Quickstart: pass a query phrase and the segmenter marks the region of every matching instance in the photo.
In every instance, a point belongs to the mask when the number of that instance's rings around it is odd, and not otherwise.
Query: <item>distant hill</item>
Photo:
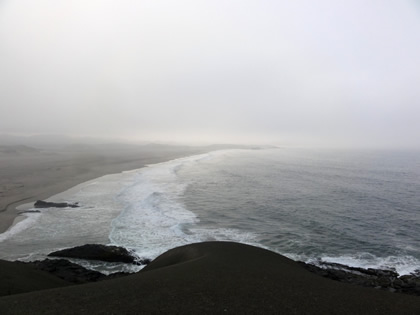
[[[106,142],[100,139],[85,137],[72,137],[64,135],[40,135],[24,136],[20,136],[5,134],[0,134],[0,145],[21,145],[39,147],[63,146],[67,146],[75,144],[98,144]]]
[[[31,147],[24,145],[0,145],[0,154],[16,155],[17,154],[28,154],[39,153],[40,151],[39,149]]]
[[[255,149],[274,148],[274,146],[262,145],[225,144],[197,145],[199,144],[191,145],[178,143],[150,142],[128,142],[120,140],[110,139],[102,139],[90,137],[74,137],[63,135],[44,135],[20,136],[5,134],[0,134],[0,145],[4,152],[14,152],[15,149],[20,152],[30,152],[21,147],[33,148],[38,148],[43,150],[52,151],[60,150],[76,152],[83,152],[107,150],[135,151],[138,150],[163,151],[180,150],[193,150],[200,148],[207,150],[238,149]]]

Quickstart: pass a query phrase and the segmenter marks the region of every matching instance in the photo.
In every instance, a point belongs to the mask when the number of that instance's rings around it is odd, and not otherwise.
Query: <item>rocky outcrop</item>
[[[300,262],[306,269],[319,275],[327,278],[342,282],[347,283],[391,291],[394,292],[402,293],[420,296],[420,275],[407,275],[401,276],[396,272],[392,270],[384,270],[371,268],[367,269],[352,267],[340,264],[323,262],[318,266],[301,262]]]
[[[100,281],[125,276],[131,274],[120,272],[109,275],[105,275],[99,272],[87,269],[79,265],[64,259],[44,259],[46,260],[29,262],[25,263],[26,264],[34,266],[36,269],[44,271],[49,273],[61,279],[71,283],[77,284]]]
[[[65,202],[59,203],[37,200],[34,205],[35,208],[53,208],[51,207],[58,208],[65,208],[69,207],[74,208],[79,207],[78,203],[69,203]]]
[[[20,214],[31,213],[39,213],[42,211],[38,210],[25,210],[17,212]]]
[[[96,260],[108,262],[116,262],[129,263],[139,265],[146,265],[151,261],[148,259],[140,259],[135,255],[133,253],[122,247],[114,246],[110,246],[99,244],[87,244],[81,246],[65,249],[48,254],[48,256],[63,257],[83,259],[90,260]]]

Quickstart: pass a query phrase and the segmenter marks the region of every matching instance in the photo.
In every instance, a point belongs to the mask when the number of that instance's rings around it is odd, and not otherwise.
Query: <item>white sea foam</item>
[[[24,214],[20,214],[25,217],[23,218],[19,218],[21,221],[18,222],[12,226],[6,231],[5,232],[0,234],[0,242],[4,241],[25,230],[32,225],[36,223],[36,222],[39,218],[41,214],[42,213],[26,213]]]
[[[87,269],[88,269],[100,272],[106,275],[112,274],[117,272],[134,273],[139,271],[146,266],[144,265],[138,265],[126,263],[116,262],[107,262],[91,260],[87,260],[70,258],[66,258],[66,259]]]
[[[183,200],[191,201],[191,195],[184,196],[185,190],[189,185],[200,184],[200,180],[216,181],[237,172],[246,172],[247,166],[224,173],[217,172],[220,163],[222,166],[226,158],[236,158],[237,150],[227,150],[198,155],[153,165],[139,169],[102,177],[79,185],[61,194],[54,196],[48,200],[59,202],[64,201],[80,203],[80,208],[58,209],[42,209],[42,213],[32,213],[26,214],[28,218],[20,222],[8,231],[0,235],[0,258],[13,260],[18,259],[32,260],[45,258],[45,254],[57,249],[90,243],[96,243],[120,245],[134,250],[139,257],[152,259],[169,249],[186,244],[210,240],[223,241],[235,241],[274,250],[293,259],[316,263],[322,261],[338,263],[356,267],[369,268],[395,269],[399,274],[409,274],[419,269],[420,262],[417,258],[407,255],[400,255],[381,257],[365,253],[344,255],[326,255],[319,251],[311,251],[313,256],[296,255],[296,252],[305,252],[305,248],[311,245],[312,238],[298,237],[284,237],[281,241],[271,242],[271,238],[262,237],[261,231],[265,232],[264,220],[259,220],[255,227],[246,222],[246,231],[235,220],[239,218],[243,219],[257,210],[250,208],[233,216],[224,216],[224,211],[230,211],[238,205],[223,208],[223,200],[213,204],[214,198],[218,198],[217,191],[219,185],[209,185],[214,188],[210,193],[205,188],[197,191],[203,191],[210,207],[217,203],[220,216],[213,216],[205,204],[201,208],[200,197],[192,204],[201,209],[187,209]],[[282,221],[275,215],[274,224],[269,220],[273,218],[260,207],[258,211],[265,215],[269,235],[275,235]],[[83,262],[87,267],[105,272],[111,272],[132,267],[101,264]],[[298,224],[302,220],[297,220],[292,228],[302,234],[306,227]],[[247,184],[245,176],[239,187],[255,189],[255,183]],[[417,248],[414,242],[403,248],[397,247],[411,253]],[[275,182],[271,182],[274,188],[273,197],[277,196],[278,188]],[[203,216],[203,223],[199,219],[193,211]],[[281,252],[278,246],[283,246]],[[269,197],[265,202],[270,203]],[[227,225],[225,220],[230,220]]]
[[[218,240],[241,240],[250,239],[249,233],[241,233],[237,231],[224,229],[197,229],[196,225],[199,221],[194,213],[186,209],[182,201],[182,196],[188,183],[181,181],[177,174],[179,170],[192,164],[224,154],[225,152],[215,152],[174,160],[138,170],[131,179],[131,183],[124,188],[115,198],[126,206],[118,217],[113,220],[112,224],[113,228],[110,237],[111,243],[135,250],[139,256],[153,258],[167,250],[177,246],[213,239]]]
[[[18,223],[5,233],[0,234],[0,258],[30,260],[43,259],[47,253],[60,249],[90,243],[109,243],[134,249],[140,257],[154,258],[168,249],[182,245],[211,239],[222,240],[244,240],[251,237],[243,237],[238,231],[213,229],[197,229],[192,231],[198,221],[196,215],[185,208],[182,202],[183,192],[189,183],[181,181],[177,174],[181,168],[209,159],[221,156],[230,151],[218,151],[174,160],[118,174],[107,175],[78,185],[46,200],[57,202],[79,202],[80,208],[58,209],[54,208],[42,209],[42,213],[28,213],[26,219]]]
[[[302,261],[322,267],[322,262],[342,264],[346,266],[366,269],[370,268],[388,270],[395,270],[400,275],[406,275],[419,273],[420,267],[420,261],[415,257],[406,255],[404,256],[396,256],[378,257],[369,253],[360,253],[352,255],[333,256],[331,255],[322,255],[319,257],[309,257],[305,255],[298,255],[289,253],[283,254],[291,259],[298,261]]]
[[[404,275],[414,273],[419,270],[420,266],[420,261],[412,256],[396,256],[378,257],[374,255],[366,253],[362,253],[357,255],[340,256],[336,257],[326,256],[321,257],[321,261],[341,264],[353,267],[369,268],[382,269],[395,269],[399,275]]]
[[[13,260],[18,259],[30,260],[37,259],[43,259],[47,253],[62,248],[80,245],[84,243],[107,243],[111,227],[109,222],[120,213],[122,207],[114,199],[115,191],[119,190],[131,175],[123,174],[113,174],[80,184],[60,194],[48,198],[49,201],[60,202],[64,201],[73,202],[79,202],[80,208],[52,208],[42,209],[40,213],[31,213],[25,214],[28,218],[18,223],[9,231],[0,235],[0,258]]]

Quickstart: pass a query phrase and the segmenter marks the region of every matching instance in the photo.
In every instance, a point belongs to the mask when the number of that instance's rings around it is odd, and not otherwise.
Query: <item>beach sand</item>
[[[263,249],[241,244],[228,242],[208,242],[183,246],[169,251],[160,256],[139,273],[126,277],[89,284],[66,286],[0,297],[0,314],[172,314],[349,314],[420,314],[420,297],[393,293],[380,290],[360,287],[323,278],[304,269],[299,264],[280,255]],[[20,281],[15,281],[16,286],[20,286]]]
[[[39,149],[31,151],[18,149],[7,153],[0,152],[0,233],[5,232],[12,224],[18,215],[16,208],[18,205],[46,198],[64,191],[83,182],[105,175],[140,168],[148,164],[158,163],[185,156],[207,152],[218,147],[194,147],[154,145],[150,146],[135,146],[118,144],[118,145],[77,146],[60,148]]]

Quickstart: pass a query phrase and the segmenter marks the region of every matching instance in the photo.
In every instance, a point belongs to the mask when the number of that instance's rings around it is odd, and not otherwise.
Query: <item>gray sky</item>
[[[242,142],[300,145],[319,145],[420,147],[420,0],[298,0],[294,1],[242,0],[166,0],[114,0],[0,0],[0,133],[23,134],[60,134],[124,138],[132,140],[227,142]]]

